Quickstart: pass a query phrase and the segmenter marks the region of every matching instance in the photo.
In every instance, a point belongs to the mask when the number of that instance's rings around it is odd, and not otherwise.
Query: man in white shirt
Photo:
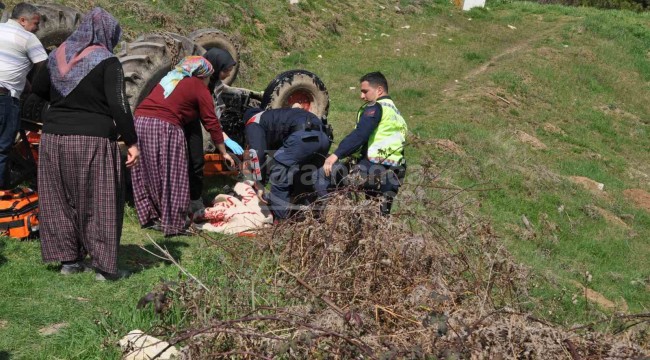
[[[40,14],[35,6],[24,3],[20,3],[15,6],[7,23],[0,24],[0,190],[6,189],[8,185],[7,159],[10,152],[20,125],[19,110],[19,99],[25,87],[27,75],[34,66],[40,67],[47,59],[47,53],[34,33],[38,32],[40,21]]]

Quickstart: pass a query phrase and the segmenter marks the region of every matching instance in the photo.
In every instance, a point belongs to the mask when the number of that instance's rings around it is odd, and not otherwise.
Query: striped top
[[[5,23],[0,24],[0,86],[10,90],[12,97],[19,98],[25,86],[26,81],[26,77],[34,64],[47,60],[47,56],[46,52],[38,38],[32,33],[26,30],[15,20],[10,19]]]

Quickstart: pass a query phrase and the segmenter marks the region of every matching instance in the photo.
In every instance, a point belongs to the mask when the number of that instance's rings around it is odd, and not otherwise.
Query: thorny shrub
[[[397,210],[388,218],[379,215],[377,202],[366,198],[355,188],[344,189],[320,205],[298,214],[299,218],[264,231],[254,239],[254,251],[239,253],[226,249],[230,256],[239,260],[248,258],[252,265],[262,256],[271,257],[275,265],[268,277],[268,302],[251,306],[249,288],[233,286],[208,293],[188,281],[172,291],[171,302],[185,310],[184,325],[168,327],[164,333],[172,344],[181,344],[184,359],[227,358],[382,358],[462,358],[479,359],[512,358],[527,359],[602,358],[619,359],[643,356],[638,339],[624,334],[617,337],[603,334],[571,332],[522,312],[517,305],[527,299],[527,269],[514,262],[487,221],[471,214],[472,203],[463,203],[464,191],[442,183],[432,171],[434,164],[424,164],[420,170],[409,169],[410,175],[398,198]],[[229,291],[228,297],[213,295]],[[241,279],[242,274],[232,274],[233,278]]]

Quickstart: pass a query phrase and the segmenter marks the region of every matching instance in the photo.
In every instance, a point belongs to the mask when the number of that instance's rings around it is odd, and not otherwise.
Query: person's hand
[[[264,187],[260,182],[256,182],[253,184],[253,188],[260,202],[265,205],[268,205],[268,201],[264,195],[265,195]]]
[[[331,154],[325,161],[323,167],[325,174],[328,178],[331,174],[333,165],[337,162],[338,158],[339,157],[335,154]]]
[[[133,167],[138,161],[140,156],[140,152],[138,147],[136,144],[132,144],[127,150],[127,152],[126,167],[129,168]]]
[[[231,156],[227,153],[223,154],[222,155],[223,159],[227,162],[230,167],[233,168],[235,167],[235,162]]]
[[[230,138],[226,138],[228,139],[225,139],[224,143],[234,154],[238,155],[242,155],[244,151],[244,149],[235,141]]]

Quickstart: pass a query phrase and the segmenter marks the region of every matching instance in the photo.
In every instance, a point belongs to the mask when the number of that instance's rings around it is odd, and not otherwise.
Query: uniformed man
[[[352,172],[359,173],[364,180],[364,188],[367,194],[374,197],[382,196],[381,210],[382,214],[389,215],[394,198],[397,194],[406,168],[404,153],[407,130],[407,125],[388,93],[388,84],[384,75],[379,72],[373,72],[363,76],[360,80],[361,98],[365,103],[358,111],[355,129],[341,141],[336,151],[325,160],[323,168],[319,170],[315,186],[318,195],[322,197],[328,193],[328,189],[341,182],[340,178],[346,174],[344,167],[338,160],[359,153],[360,157]]]
[[[296,187],[303,187],[313,181],[313,175],[322,165],[331,145],[331,132],[315,114],[299,108],[275,109],[263,111],[259,109],[251,109],[245,113],[246,122],[245,133],[249,147],[257,152],[261,163],[269,165],[269,161],[265,161],[268,152],[275,150],[271,156],[270,175],[271,189],[268,197],[269,207],[273,213],[276,220],[286,220],[290,215],[292,207],[291,195],[296,193]],[[266,176],[262,182],[266,182]]]

